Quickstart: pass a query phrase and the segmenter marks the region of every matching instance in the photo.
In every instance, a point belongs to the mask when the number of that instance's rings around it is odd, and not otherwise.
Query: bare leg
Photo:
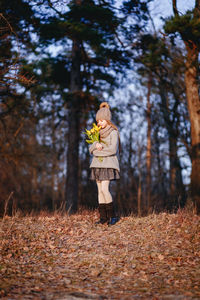
[[[103,191],[102,186],[102,181],[96,181],[98,189],[98,203],[101,204],[105,204],[106,202]]]
[[[107,204],[112,202],[112,196],[109,190],[109,186],[110,182],[109,180],[105,180],[101,182],[102,193],[104,197],[105,201],[106,202],[103,202]]]

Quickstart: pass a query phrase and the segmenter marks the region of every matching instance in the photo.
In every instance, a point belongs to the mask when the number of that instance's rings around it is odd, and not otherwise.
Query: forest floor
[[[119,222],[113,226],[101,225],[94,224],[98,217],[97,212],[91,212],[87,211],[70,216],[52,215],[42,214],[36,217],[31,216],[23,217],[6,217],[0,221],[0,299],[53,299],[68,300],[91,299],[172,299],[176,300],[189,299],[200,299],[200,217],[188,212],[180,211],[175,214],[160,213],[139,218],[133,216],[121,218]]]

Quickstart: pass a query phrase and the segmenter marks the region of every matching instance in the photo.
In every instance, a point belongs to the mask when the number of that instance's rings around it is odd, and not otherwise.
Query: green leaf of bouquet
[[[93,141],[87,139],[86,142],[90,144],[94,143],[93,142]]]

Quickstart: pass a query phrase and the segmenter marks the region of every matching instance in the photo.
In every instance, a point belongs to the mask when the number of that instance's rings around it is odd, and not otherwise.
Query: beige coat
[[[106,138],[102,139],[101,146],[102,144],[103,149],[100,151],[96,149],[96,143],[98,142],[94,142],[90,147],[89,150],[92,155],[93,153],[93,158],[91,164],[90,163],[90,168],[111,168],[116,169],[120,171],[118,159],[116,153],[117,155],[118,147],[118,143],[119,139],[117,130],[113,130]]]

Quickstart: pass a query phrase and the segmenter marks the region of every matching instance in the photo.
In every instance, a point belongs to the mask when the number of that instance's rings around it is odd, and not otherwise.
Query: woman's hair
[[[108,125],[109,125],[114,128],[114,129],[118,131],[118,130],[117,126],[110,121],[107,121]]]
[[[108,125],[109,125],[115,129],[115,131],[116,129],[118,133],[119,145],[119,154],[121,151],[121,144],[119,132],[117,126],[110,121],[107,121]]]

